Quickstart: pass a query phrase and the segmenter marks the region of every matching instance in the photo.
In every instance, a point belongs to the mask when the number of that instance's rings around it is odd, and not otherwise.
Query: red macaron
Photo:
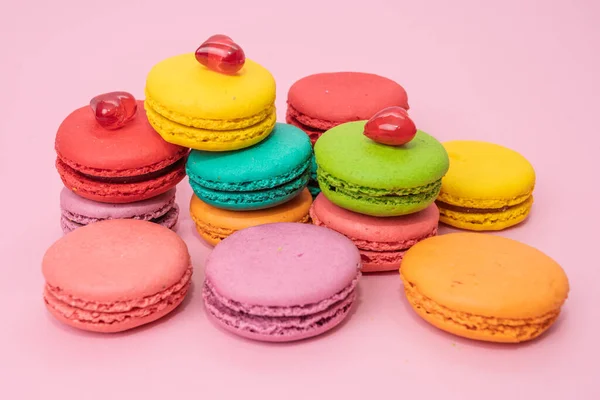
[[[56,135],[55,148],[57,154],[56,167],[65,186],[82,197],[96,201],[110,203],[127,203],[148,199],[168,191],[185,177],[185,162],[189,149],[166,142],[160,136],[148,123],[142,101],[138,101],[137,114],[120,129],[111,130],[104,128],[97,122],[93,112],[89,106],[82,107],[72,112],[61,124]]]
[[[375,74],[356,72],[330,72],[311,75],[299,80],[292,85],[288,92],[286,121],[304,130],[310,136],[313,145],[323,132],[345,122],[367,120],[382,109],[393,106],[398,106],[408,110],[409,106],[407,94],[404,88],[393,80]]]

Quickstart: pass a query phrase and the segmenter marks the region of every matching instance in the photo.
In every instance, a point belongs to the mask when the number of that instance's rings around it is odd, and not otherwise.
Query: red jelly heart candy
[[[375,114],[365,125],[364,130],[364,135],[376,142],[387,145],[396,146],[401,146],[411,141],[416,135],[417,129],[413,121],[409,118],[407,110],[401,107],[393,106],[384,109]]]
[[[107,129],[118,129],[122,127],[134,117],[137,111],[137,103],[135,97],[129,93],[120,91],[102,94],[95,97],[90,101],[90,106],[98,123],[103,127]]]
[[[229,37],[225,35],[218,34],[212,36],[203,43],[198,48],[195,53],[195,57],[199,63],[214,71],[225,74],[235,74],[242,68],[245,62],[245,54],[241,47],[237,44]]]

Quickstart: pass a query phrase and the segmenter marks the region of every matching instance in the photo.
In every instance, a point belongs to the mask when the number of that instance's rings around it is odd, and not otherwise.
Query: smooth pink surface
[[[358,251],[349,239],[334,231],[309,224],[287,223],[275,223],[252,227],[232,234],[218,244],[207,258],[205,274],[216,292],[225,298],[252,306],[291,307],[320,302],[333,296],[351,284],[359,269],[360,259]]]
[[[600,55],[598,51],[600,3],[592,0],[483,2],[478,0],[378,1],[363,2],[309,0],[295,2],[265,0],[216,2],[182,1],[35,1],[7,2],[0,15],[2,59],[0,66],[0,171],[3,232],[0,242],[0,316],[1,398],[85,400],[128,399],[163,400],[177,396],[195,398],[282,399],[292,400],[320,397],[345,400],[389,398],[447,400],[567,399],[592,400],[600,398],[598,379],[600,305],[596,201],[598,197],[598,119]],[[361,277],[358,305],[340,329],[314,339],[281,346],[241,340],[214,329],[205,312],[200,295],[205,257],[210,249],[199,238],[185,211],[178,232],[187,241],[196,270],[186,302],[161,322],[123,334],[103,336],[67,329],[48,314],[41,300],[43,281],[39,266],[46,248],[63,234],[58,224],[61,183],[54,168],[54,135],[63,117],[99,93],[125,89],[141,99],[147,71],[160,59],[193,50],[212,33],[227,33],[243,46],[248,56],[271,69],[277,81],[279,121],[284,121],[287,89],[299,77],[322,71],[366,70],[399,80],[409,93],[412,117],[420,128],[441,140],[460,139],[492,140],[519,151],[532,162],[537,171],[536,203],[527,223],[495,234],[514,238],[539,248],[563,265],[573,289],[556,326],[539,340],[524,345],[506,346],[467,341],[438,331],[416,317],[404,299],[397,273]],[[186,211],[192,193],[185,181],[178,185],[178,204]]]

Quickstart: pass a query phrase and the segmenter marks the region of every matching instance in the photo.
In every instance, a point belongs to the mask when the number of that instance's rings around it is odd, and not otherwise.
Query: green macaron
[[[440,142],[425,132],[418,131],[413,140],[403,146],[391,146],[378,143],[365,136],[363,132],[366,121],[358,121],[339,125],[327,131],[319,138],[314,147],[317,166],[317,177],[322,192],[332,203],[349,210],[368,215],[385,217],[410,214],[424,209],[434,202],[440,191],[442,178],[448,170],[449,166],[448,154]]]

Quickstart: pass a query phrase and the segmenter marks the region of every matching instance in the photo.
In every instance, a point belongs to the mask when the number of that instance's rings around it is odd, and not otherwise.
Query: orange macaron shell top
[[[124,219],[102,221],[82,227],[66,235],[54,243],[46,252],[42,261],[42,272],[46,282],[44,300],[50,312],[63,322],[81,329],[102,332],[117,332],[146,323],[158,318],[174,308],[183,300],[191,281],[192,269],[189,253],[186,245],[178,235],[165,227],[146,221]]]
[[[142,101],[137,100],[137,112],[134,118],[120,129],[110,130],[103,128],[95,119],[93,112],[89,106],[82,107],[72,112],[60,125],[56,135],[55,144],[55,149],[60,160],[66,165],[83,174],[95,177],[127,177],[144,175],[162,170],[174,164],[188,153],[188,149],[164,141],[160,136],[150,125],[146,117]]]
[[[309,222],[309,210],[312,203],[312,197],[308,189],[304,189],[302,192],[291,200],[287,202],[271,208],[247,211],[234,211],[217,208],[210,205],[200,200],[197,196],[193,195],[190,202],[190,214],[202,236],[211,244],[215,244],[228,235],[236,231],[250,227],[264,224],[282,222]]]
[[[430,238],[416,244],[406,254],[400,271],[409,302],[423,318],[440,328],[462,336],[483,340],[506,342],[528,340],[541,334],[555,321],[569,293],[569,284],[566,274],[557,262],[537,249],[514,240],[498,236],[475,233],[453,233]]]

